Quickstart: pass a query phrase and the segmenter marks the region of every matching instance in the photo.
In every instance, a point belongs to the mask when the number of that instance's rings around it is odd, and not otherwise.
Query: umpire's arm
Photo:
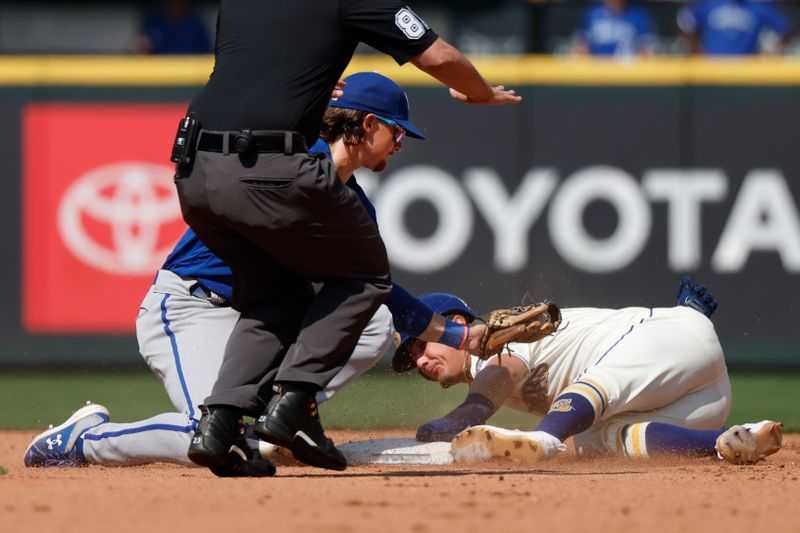
[[[420,69],[448,86],[453,97],[462,102],[475,104],[498,105],[517,103],[521,101],[521,97],[517,96],[513,90],[507,90],[502,86],[491,87],[469,60],[454,47],[439,38],[422,53],[411,59],[411,63]]]

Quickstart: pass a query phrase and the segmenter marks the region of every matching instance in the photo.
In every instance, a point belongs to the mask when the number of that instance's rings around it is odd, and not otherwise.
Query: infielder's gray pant
[[[175,177],[183,216],[204,243],[231,267],[234,275],[234,307],[242,313],[229,340],[218,379],[206,405],[234,405],[255,416],[264,410],[274,381],[304,382],[322,389],[346,363],[362,330],[389,292],[391,285],[386,251],[378,231],[355,193],[341,183],[330,160],[302,153],[291,155],[264,153],[247,157],[233,153],[198,152],[189,177]],[[310,281],[324,284],[315,297]]]
[[[161,381],[175,408],[173,412],[160,413],[144,420],[125,423],[105,423],[91,428],[84,435],[83,451],[87,460],[94,464],[130,465],[161,461],[194,465],[186,455],[200,415],[197,406],[210,394],[222,362],[226,342],[239,316],[238,312],[229,307],[221,307],[191,294],[191,287],[197,282],[193,279],[183,278],[169,271],[161,270],[141,303],[136,323],[136,331],[140,351],[148,366]],[[391,313],[382,305],[369,322],[359,339],[352,356],[342,369],[316,397],[318,403],[323,403],[377,363],[391,345],[394,332]]]

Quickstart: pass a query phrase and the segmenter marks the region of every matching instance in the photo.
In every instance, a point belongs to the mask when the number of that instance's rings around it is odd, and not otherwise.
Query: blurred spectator
[[[593,55],[627,57],[641,55],[650,55],[654,52],[655,40],[652,21],[645,8],[635,5],[628,5],[627,0],[603,0],[603,2],[589,7],[584,13],[578,28],[573,36],[573,48],[575,52]]]
[[[780,39],[780,50],[786,45],[790,36],[790,24],[788,19],[779,8],[767,2],[747,0],[702,0],[680,9],[677,17],[678,27],[687,40],[692,53],[700,53],[708,55],[745,55],[759,53],[760,38],[765,30],[774,32]]]
[[[207,54],[213,52],[209,30],[196,10],[189,0],[164,0],[161,7],[146,18],[144,24],[142,34],[138,37],[135,47],[135,52],[143,54]]]

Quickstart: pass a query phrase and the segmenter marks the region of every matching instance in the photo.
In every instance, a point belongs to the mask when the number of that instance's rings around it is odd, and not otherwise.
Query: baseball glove
[[[557,330],[561,322],[561,313],[557,304],[544,302],[536,304],[520,306],[492,311],[487,317],[477,318],[486,324],[486,330],[481,340],[478,356],[484,358],[499,353],[506,344],[512,342],[530,343],[541,339],[551,334]]]

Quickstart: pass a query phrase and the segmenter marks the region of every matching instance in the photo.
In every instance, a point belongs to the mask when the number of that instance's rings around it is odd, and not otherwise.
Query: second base
[[[348,464],[354,465],[361,464],[428,465],[443,465],[452,463],[453,459],[450,453],[450,442],[420,443],[414,439],[402,438],[391,438],[348,443],[337,446],[340,452],[346,457]]]

